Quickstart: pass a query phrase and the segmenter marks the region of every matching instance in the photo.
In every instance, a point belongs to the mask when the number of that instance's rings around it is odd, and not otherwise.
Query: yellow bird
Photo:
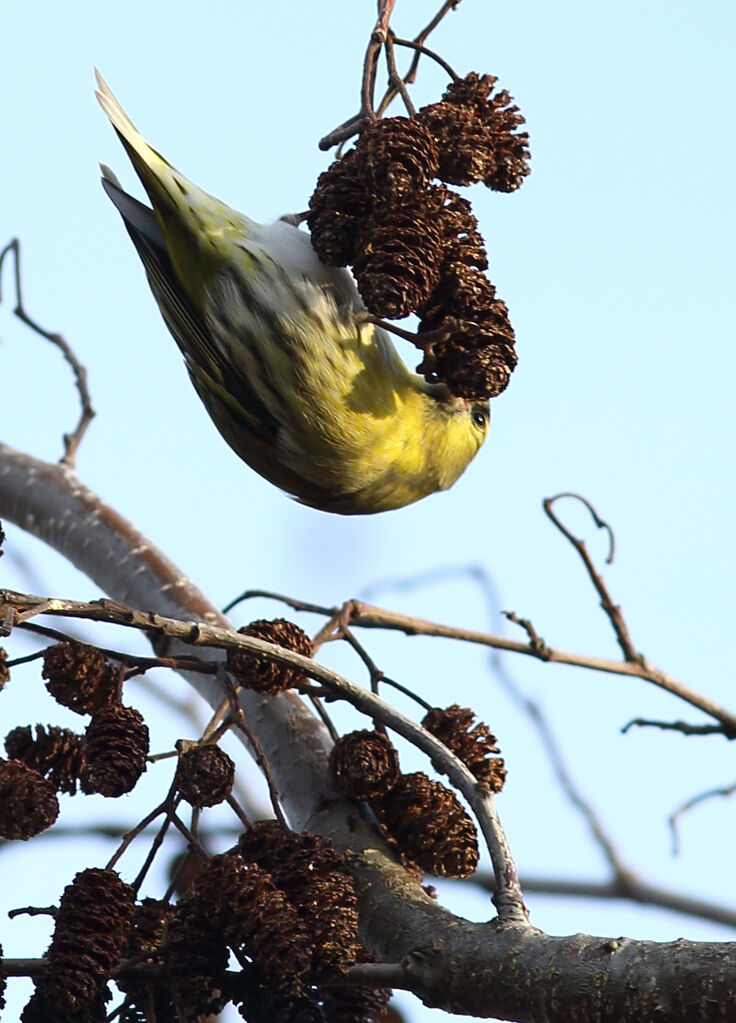
[[[324,266],[313,251],[307,233],[284,221],[259,225],[192,184],[151,147],[133,125],[99,73],[97,98],[115,129],[152,204],[153,210],[124,192],[112,171],[103,166],[103,186],[118,210],[147,272],[148,282],[165,321],[183,355],[194,386],[222,437],[253,470],[308,506],[342,514],[370,514],[404,506],[454,484],[480,448],[488,431],[489,404],[452,397],[444,385],[428,383],[404,365],[386,331],[365,320],[365,311],[349,270]]]

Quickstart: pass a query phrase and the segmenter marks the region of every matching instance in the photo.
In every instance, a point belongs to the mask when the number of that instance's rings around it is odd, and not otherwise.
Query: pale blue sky
[[[541,512],[541,498],[567,488],[583,492],[617,530],[617,561],[606,575],[627,616],[636,645],[665,670],[733,707],[733,520],[734,240],[734,7],[730,0],[601,4],[465,0],[432,37],[432,43],[458,71],[491,71],[511,91],[528,119],[534,172],[513,197],[469,190],[489,248],[492,279],[510,308],[520,360],[508,391],[494,403],[488,444],[453,490],[404,510],[370,518],[342,519],[297,506],[242,465],[219,438],[186,379],[178,351],[160,320],[129,239],[98,183],[97,162],[108,162],[131,189],[137,185],[124,153],[93,97],[92,67],[97,64],[139,128],[185,175],[257,220],[304,208],[317,175],[329,162],[315,141],[356,109],[363,52],[374,4],[330,1],[200,4],[181,2],[58,5],[47,1],[5,10],[0,75],[3,104],[0,245],[16,234],[23,240],[26,306],[46,327],[63,332],[87,366],[98,414],[78,458],[81,477],[153,539],[219,604],[246,587],[262,587],[334,604],[386,579],[405,579],[439,566],[479,565],[494,578],[502,606],[527,615],[552,645],[612,657],[617,649],[581,567]],[[671,858],[665,817],[682,799],[734,778],[723,740],[618,731],[634,715],[697,720],[696,714],[645,684],[512,660],[506,663],[526,690],[546,707],[570,767],[599,808],[630,864],[680,892],[736,903],[731,881],[732,807],[720,801],[701,808],[683,822],[681,857]],[[499,806],[522,872],[602,878],[602,860],[557,791],[528,725],[504,698],[479,651],[371,635],[366,640],[381,666],[434,701],[472,704],[499,736],[511,774]],[[56,353],[16,325],[5,305],[0,310],[1,439],[52,460],[77,412],[71,382]],[[656,938],[733,938],[724,928],[642,909],[529,897],[534,923],[555,933],[582,931]],[[435,619],[498,631],[471,580],[460,578],[405,592],[379,587],[370,599]],[[54,901],[75,870],[108,858],[104,842],[94,863],[61,842],[50,844],[58,874],[32,845],[3,855],[4,875],[16,878],[10,904]],[[62,562],[10,529],[0,584],[82,597],[98,595]],[[150,771],[144,793],[116,804],[65,802],[62,819],[136,820],[160,787]],[[4,696],[4,729],[55,714],[42,702],[35,673]],[[29,956],[43,946],[43,920],[1,924],[7,954]],[[435,1],[398,0],[394,24],[400,34],[413,34],[434,13]],[[471,917],[484,918],[484,899],[443,889],[443,899]],[[435,100],[446,81],[428,68],[415,93],[419,103]],[[182,733],[180,721],[152,725],[157,750]],[[32,584],[11,556],[20,548],[43,576]],[[601,558],[604,547],[581,514],[570,514]],[[330,653],[333,662],[360,679],[355,662]],[[143,709],[154,708],[139,687],[129,698]],[[279,611],[264,603],[238,620]],[[439,1017],[414,1004],[412,1021]]]

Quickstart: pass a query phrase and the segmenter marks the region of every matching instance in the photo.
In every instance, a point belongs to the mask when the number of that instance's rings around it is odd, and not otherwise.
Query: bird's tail
[[[172,186],[175,180],[182,177],[143,137],[131,121],[99,72],[95,69],[95,74],[98,88],[96,94],[99,103],[115,129],[154,207],[161,215],[165,215],[166,207],[176,207],[172,192]]]
[[[194,299],[200,298],[202,280],[208,272],[227,259],[230,247],[236,239],[252,234],[253,224],[192,183],[151,146],[135,127],[98,71],[95,72],[98,88],[95,95],[117,133],[150,200],[163,234],[168,254],[181,279],[188,282]],[[103,178],[120,188],[116,178],[107,168],[103,168]]]

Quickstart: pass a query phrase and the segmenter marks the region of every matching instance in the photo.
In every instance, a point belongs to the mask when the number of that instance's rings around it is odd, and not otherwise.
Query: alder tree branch
[[[2,291],[1,287],[3,262],[10,253],[14,257],[15,307],[13,311],[17,318],[33,331],[46,339],[59,348],[72,371],[81,406],[79,420],[74,430],[68,434],[63,434],[64,452],[61,461],[72,469],[75,465],[76,453],[89,425],[96,414],[93,408],[87,382],[87,371],[60,333],[46,331],[27,313],[23,302],[20,245],[20,239],[12,239],[0,252],[0,303],[2,299]]]

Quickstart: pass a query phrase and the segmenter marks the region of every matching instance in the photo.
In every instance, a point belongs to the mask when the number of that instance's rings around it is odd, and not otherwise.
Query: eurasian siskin
[[[307,233],[282,220],[263,227],[191,184],[144,140],[98,73],[98,100],[112,123],[152,203],[153,210],[124,192],[113,172],[103,166],[103,186],[120,213],[145,268],[151,290],[168,327],[183,354],[192,382],[218,430],[238,455],[258,473],[306,505],[340,514],[367,514],[398,508],[453,485],[477,452],[488,433],[489,406],[486,400],[470,401],[452,396],[443,384],[428,383],[405,366],[386,332],[369,321],[349,270],[325,266],[314,253]]]

